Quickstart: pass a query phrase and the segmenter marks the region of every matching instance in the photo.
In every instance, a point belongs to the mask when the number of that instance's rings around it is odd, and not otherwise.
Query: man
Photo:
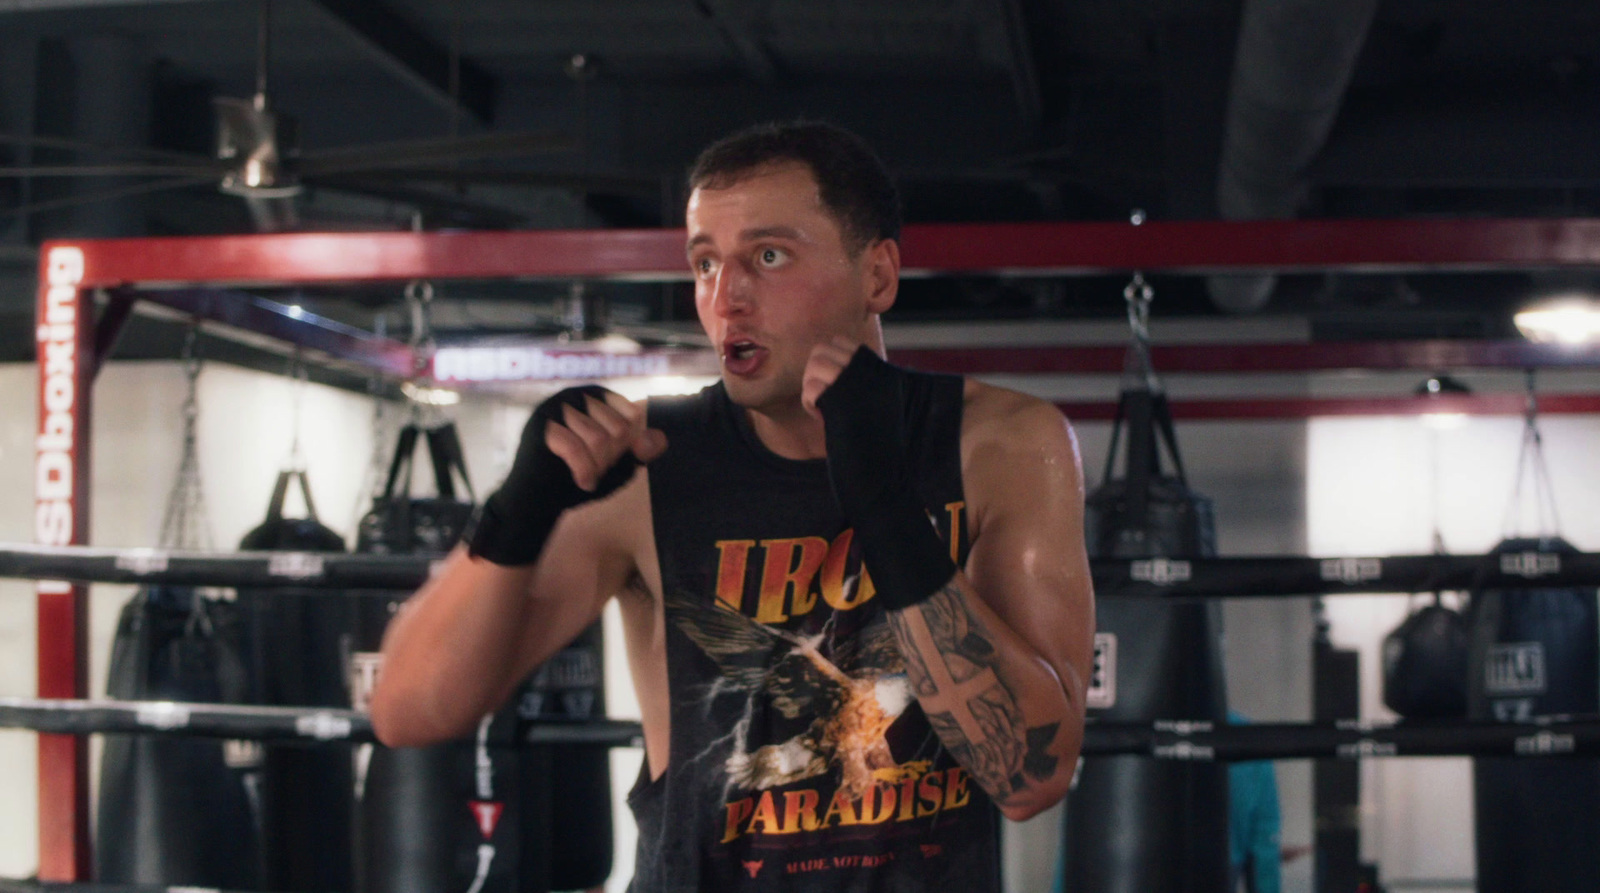
[[[475,533],[390,625],[371,718],[384,743],[405,747],[461,736],[617,597],[646,737],[646,770],[629,798],[640,827],[636,891],[760,889],[998,890],[998,811],[1022,820],[1063,798],[1079,755],[1093,625],[1092,587],[1083,545],[1081,468],[1072,429],[1050,404],[960,378],[911,373],[886,364],[879,318],[895,301],[900,268],[898,198],[880,162],[858,138],[825,124],[756,127],[706,149],[691,173],[686,245],[700,319],[722,362],[722,382],[693,397],[635,405],[597,388],[563,393],[535,411],[506,484],[488,501]]]

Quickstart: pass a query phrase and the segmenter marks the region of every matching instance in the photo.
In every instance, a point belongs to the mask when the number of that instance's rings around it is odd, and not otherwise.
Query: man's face
[[[696,307],[702,326],[721,357],[724,383],[734,403],[753,409],[777,411],[798,404],[805,367],[813,346],[839,335],[867,341],[874,304],[869,250],[850,255],[839,223],[824,206],[811,170],[801,163],[780,163],[751,172],[724,189],[694,189],[687,204],[688,257],[696,288]]]

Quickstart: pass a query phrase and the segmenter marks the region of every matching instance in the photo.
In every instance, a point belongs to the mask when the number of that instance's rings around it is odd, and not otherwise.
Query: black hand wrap
[[[593,492],[579,488],[565,461],[550,450],[545,441],[546,422],[564,424],[563,407],[570,406],[587,413],[586,396],[604,401],[608,390],[595,385],[564,389],[543,402],[532,414],[522,434],[516,457],[503,484],[485,503],[468,538],[470,554],[501,565],[516,566],[534,564],[562,512],[586,502],[604,498],[629,481],[640,463],[631,451],[627,452],[602,476]]]
[[[864,561],[886,610],[904,609],[928,599],[948,583],[957,570],[915,490],[907,463],[908,441],[905,416],[904,373],[863,346],[816,402],[825,423],[828,473],[834,494],[860,545]]]

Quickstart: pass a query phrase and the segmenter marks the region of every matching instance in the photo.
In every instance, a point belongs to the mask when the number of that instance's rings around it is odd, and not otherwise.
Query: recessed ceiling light
[[[1592,343],[1600,339],[1600,309],[1592,300],[1570,297],[1542,303],[1519,312],[1514,317],[1515,324],[1525,337],[1534,342],[1574,345]]]

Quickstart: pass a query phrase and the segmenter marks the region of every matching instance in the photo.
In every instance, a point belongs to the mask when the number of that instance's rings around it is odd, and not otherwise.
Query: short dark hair
[[[868,144],[854,133],[820,120],[756,124],[711,144],[698,157],[688,175],[688,189],[728,187],[762,168],[784,162],[805,163],[818,183],[821,201],[839,222],[847,248],[853,255],[878,239],[899,239],[902,221],[899,194],[885,166]]]

